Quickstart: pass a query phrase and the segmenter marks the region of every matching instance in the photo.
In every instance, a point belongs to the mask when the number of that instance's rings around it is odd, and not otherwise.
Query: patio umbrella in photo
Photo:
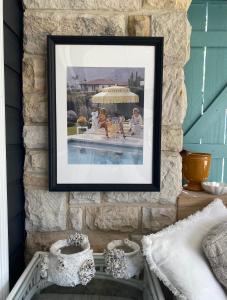
[[[129,88],[128,87],[116,86],[113,86],[109,87],[103,88],[102,92],[100,92],[92,97],[92,101],[93,103],[109,104],[130,103],[138,103],[139,101],[139,96],[136,94],[131,92]]]

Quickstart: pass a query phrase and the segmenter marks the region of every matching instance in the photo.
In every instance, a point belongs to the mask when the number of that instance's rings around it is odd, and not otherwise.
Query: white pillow
[[[225,292],[214,276],[210,269],[202,250],[202,241],[212,227],[227,220],[227,209],[220,199],[216,199],[201,211],[190,216],[186,219],[182,220],[155,234],[143,237],[142,241],[144,254],[151,269],[175,295],[181,299],[196,300],[222,300],[227,299]]]

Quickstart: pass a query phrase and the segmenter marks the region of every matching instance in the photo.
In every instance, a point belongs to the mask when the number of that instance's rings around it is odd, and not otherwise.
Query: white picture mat
[[[57,155],[57,183],[60,184],[124,184],[152,184],[152,167],[153,145],[153,117],[154,95],[154,79],[155,57],[155,46],[121,46],[115,45],[111,46],[101,45],[56,45],[56,109]],[[143,165],[107,165],[89,164],[91,165],[68,164],[67,126],[67,67],[106,67],[139,68],[145,68],[144,93],[144,127],[143,150]]]

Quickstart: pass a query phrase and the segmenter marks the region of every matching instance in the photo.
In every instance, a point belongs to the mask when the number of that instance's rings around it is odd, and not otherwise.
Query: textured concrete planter
[[[47,260],[48,268],[43,265],[43,271],[46,267],[47,271],[48,281],[56,284],[62,286],[75,286],[79,284],[85,285],[94,277],[95,273],[94,261],[93,256],[93,252],[90,248],[90,244],[86,235],[76,234],[71,236],[66,240],[60,240],[56,242],[51,246],[49,255]],[[43,275],[45,276],[45,272]]]
[[[139,245],[136,243],[128,240],[127,238],[123,240],[115,240],[111,242],[107,245],[107,250],[104,254],[105,256],[106,272],[113,275],[113,277],[117,278],[121,278],[128,279],[135,276],[139,275],[143,267],[143,260]]]

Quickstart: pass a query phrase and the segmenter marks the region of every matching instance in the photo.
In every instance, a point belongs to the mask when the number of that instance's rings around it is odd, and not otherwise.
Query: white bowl
[[[212,194],[219,195],[226,194],[227,192],[227,184],[218,182],[202,182],[202,186],[204,190]]]

